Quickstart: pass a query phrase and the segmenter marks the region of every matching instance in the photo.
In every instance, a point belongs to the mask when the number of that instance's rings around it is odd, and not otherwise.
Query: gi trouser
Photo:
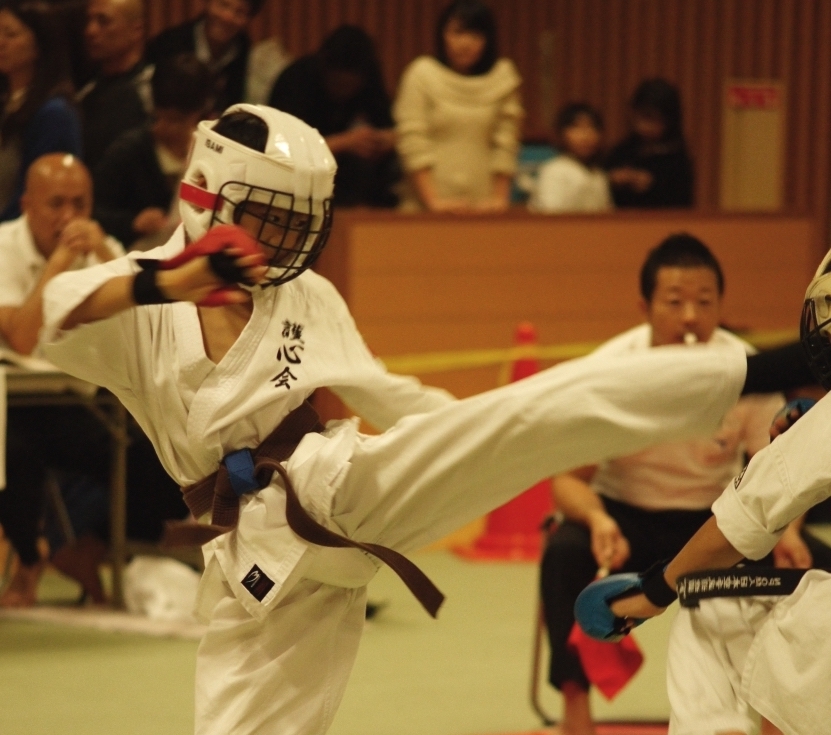
[[[331,520],[347,535],[361,541],[378,543],[406,553],[418,550],[501,505],[545,477],[613,457],[631,454],[652,444],[711,433],[737,398],[744,379],[745,356],[739,349],[663,348],[610,360],[589,358],[569,362],[508,386],[460,401],[427,414],[408,416],[380,436],[359,436],[350,455],[348,472],[333,498]],[[196,732],[202,735],[257,733],[312,735],[327,731],[345,689],[363,627],[365,587],[346,589],[306,577],[295,584],[262,623],[251,617],[225,583],[198,654]]]
[[[831,665],[831,626],[827,612],[831,603],[831,573],[811,569],[790,596],[704,599],[697,609],[681,608],[673,622],[668,651],[667,687],[671,708],[669,735],[716,735],[723,732],[756,733],[757,711],[788,735],[814,735],[828,731],[831,720]]]

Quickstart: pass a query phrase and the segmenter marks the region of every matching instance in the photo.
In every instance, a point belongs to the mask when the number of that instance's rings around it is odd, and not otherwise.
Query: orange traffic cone
[[[490,560],[539,561],[541,550],[541,534],[540,527],[545,517],[552,512],[552,493],[550,480],[544,480],[489,514],[484,533],[470,545],[453,549],[457,554],[469,559]],[[515,344],[520,354],[512,364],[510,374],[511,383],[539,372],[539,363],[534,353],[536,345],[536,330],[530,322],[523,322],[518,325],[515,336]]]

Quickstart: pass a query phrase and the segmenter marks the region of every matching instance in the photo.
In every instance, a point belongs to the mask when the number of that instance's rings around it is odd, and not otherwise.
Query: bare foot
[[[554,725],[551,730],[547,731],[547,735],[596,735],[596,732],[592,724],[588,729],[575,728],[565,721],[557,725]]]
[[[0,597],[0,608],[20,608],[33,606],[36,602],[38,584],[45,566],[44,562],[39,562],[31,566],[19,564],[8,586]]]
[[[588,692],[573,682],[564,682],[562,686],[562,692],[564,699],[563,717],[561,722],[552,729],[551,735],[597,735],[591,717]]]
[[[99,567],[106,555],[107,548],[103,541],[92,535],[84,535],[57,550],[52,556],[50,561],[54,567],[64,574],[77,581],[81,586],[85,595],[95,604],[105,604],[107,600],[101,581],[99,573]]]

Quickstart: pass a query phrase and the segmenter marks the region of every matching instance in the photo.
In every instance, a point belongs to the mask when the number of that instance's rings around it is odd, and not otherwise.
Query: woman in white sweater
[[[408,176],[409,189],[403,199],[402,208],[412,211],[501,211],[508,207],[511,180],[515,171],[519,139],[519,127],[524,113],[519,96],[520,76],[511,60],[497,57],[495,22],[491,10],[478,0],[454,0],[443,12],[437,24],[437,52],[435,57],[421,56],[414,60],[403,73],[394,109],[399,153]]]

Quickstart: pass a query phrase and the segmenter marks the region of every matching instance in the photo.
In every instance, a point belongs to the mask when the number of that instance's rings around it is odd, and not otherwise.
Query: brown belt
[[[271,481],[273,472],[277,472],[282,478],[286,493],[286,519],[291,530],[302,539],[319,546],[341,548],[356,548],[375,556],[387,564],[402,580],[430,615],[435,617],[445,597],[422,571],[402,554],[381,545],[359,542],[331,531],[313,519],[302,506],[293,485],[281,463],[289,458],[304,435],[311,432],[319,432],[324,428],[312,406],[305,401],[301,406],[291,412],[261,444],[250,453],[256,485],[251,490],[266,487]],[[227,456],[217,471],[198,482],[182,489],[185,502],[195,519],[211,511],[211,524],[168,523],[163,541],[166,545],[201,545],[235,528],[239,519],[239,490],[235,490],[227,465]]]

